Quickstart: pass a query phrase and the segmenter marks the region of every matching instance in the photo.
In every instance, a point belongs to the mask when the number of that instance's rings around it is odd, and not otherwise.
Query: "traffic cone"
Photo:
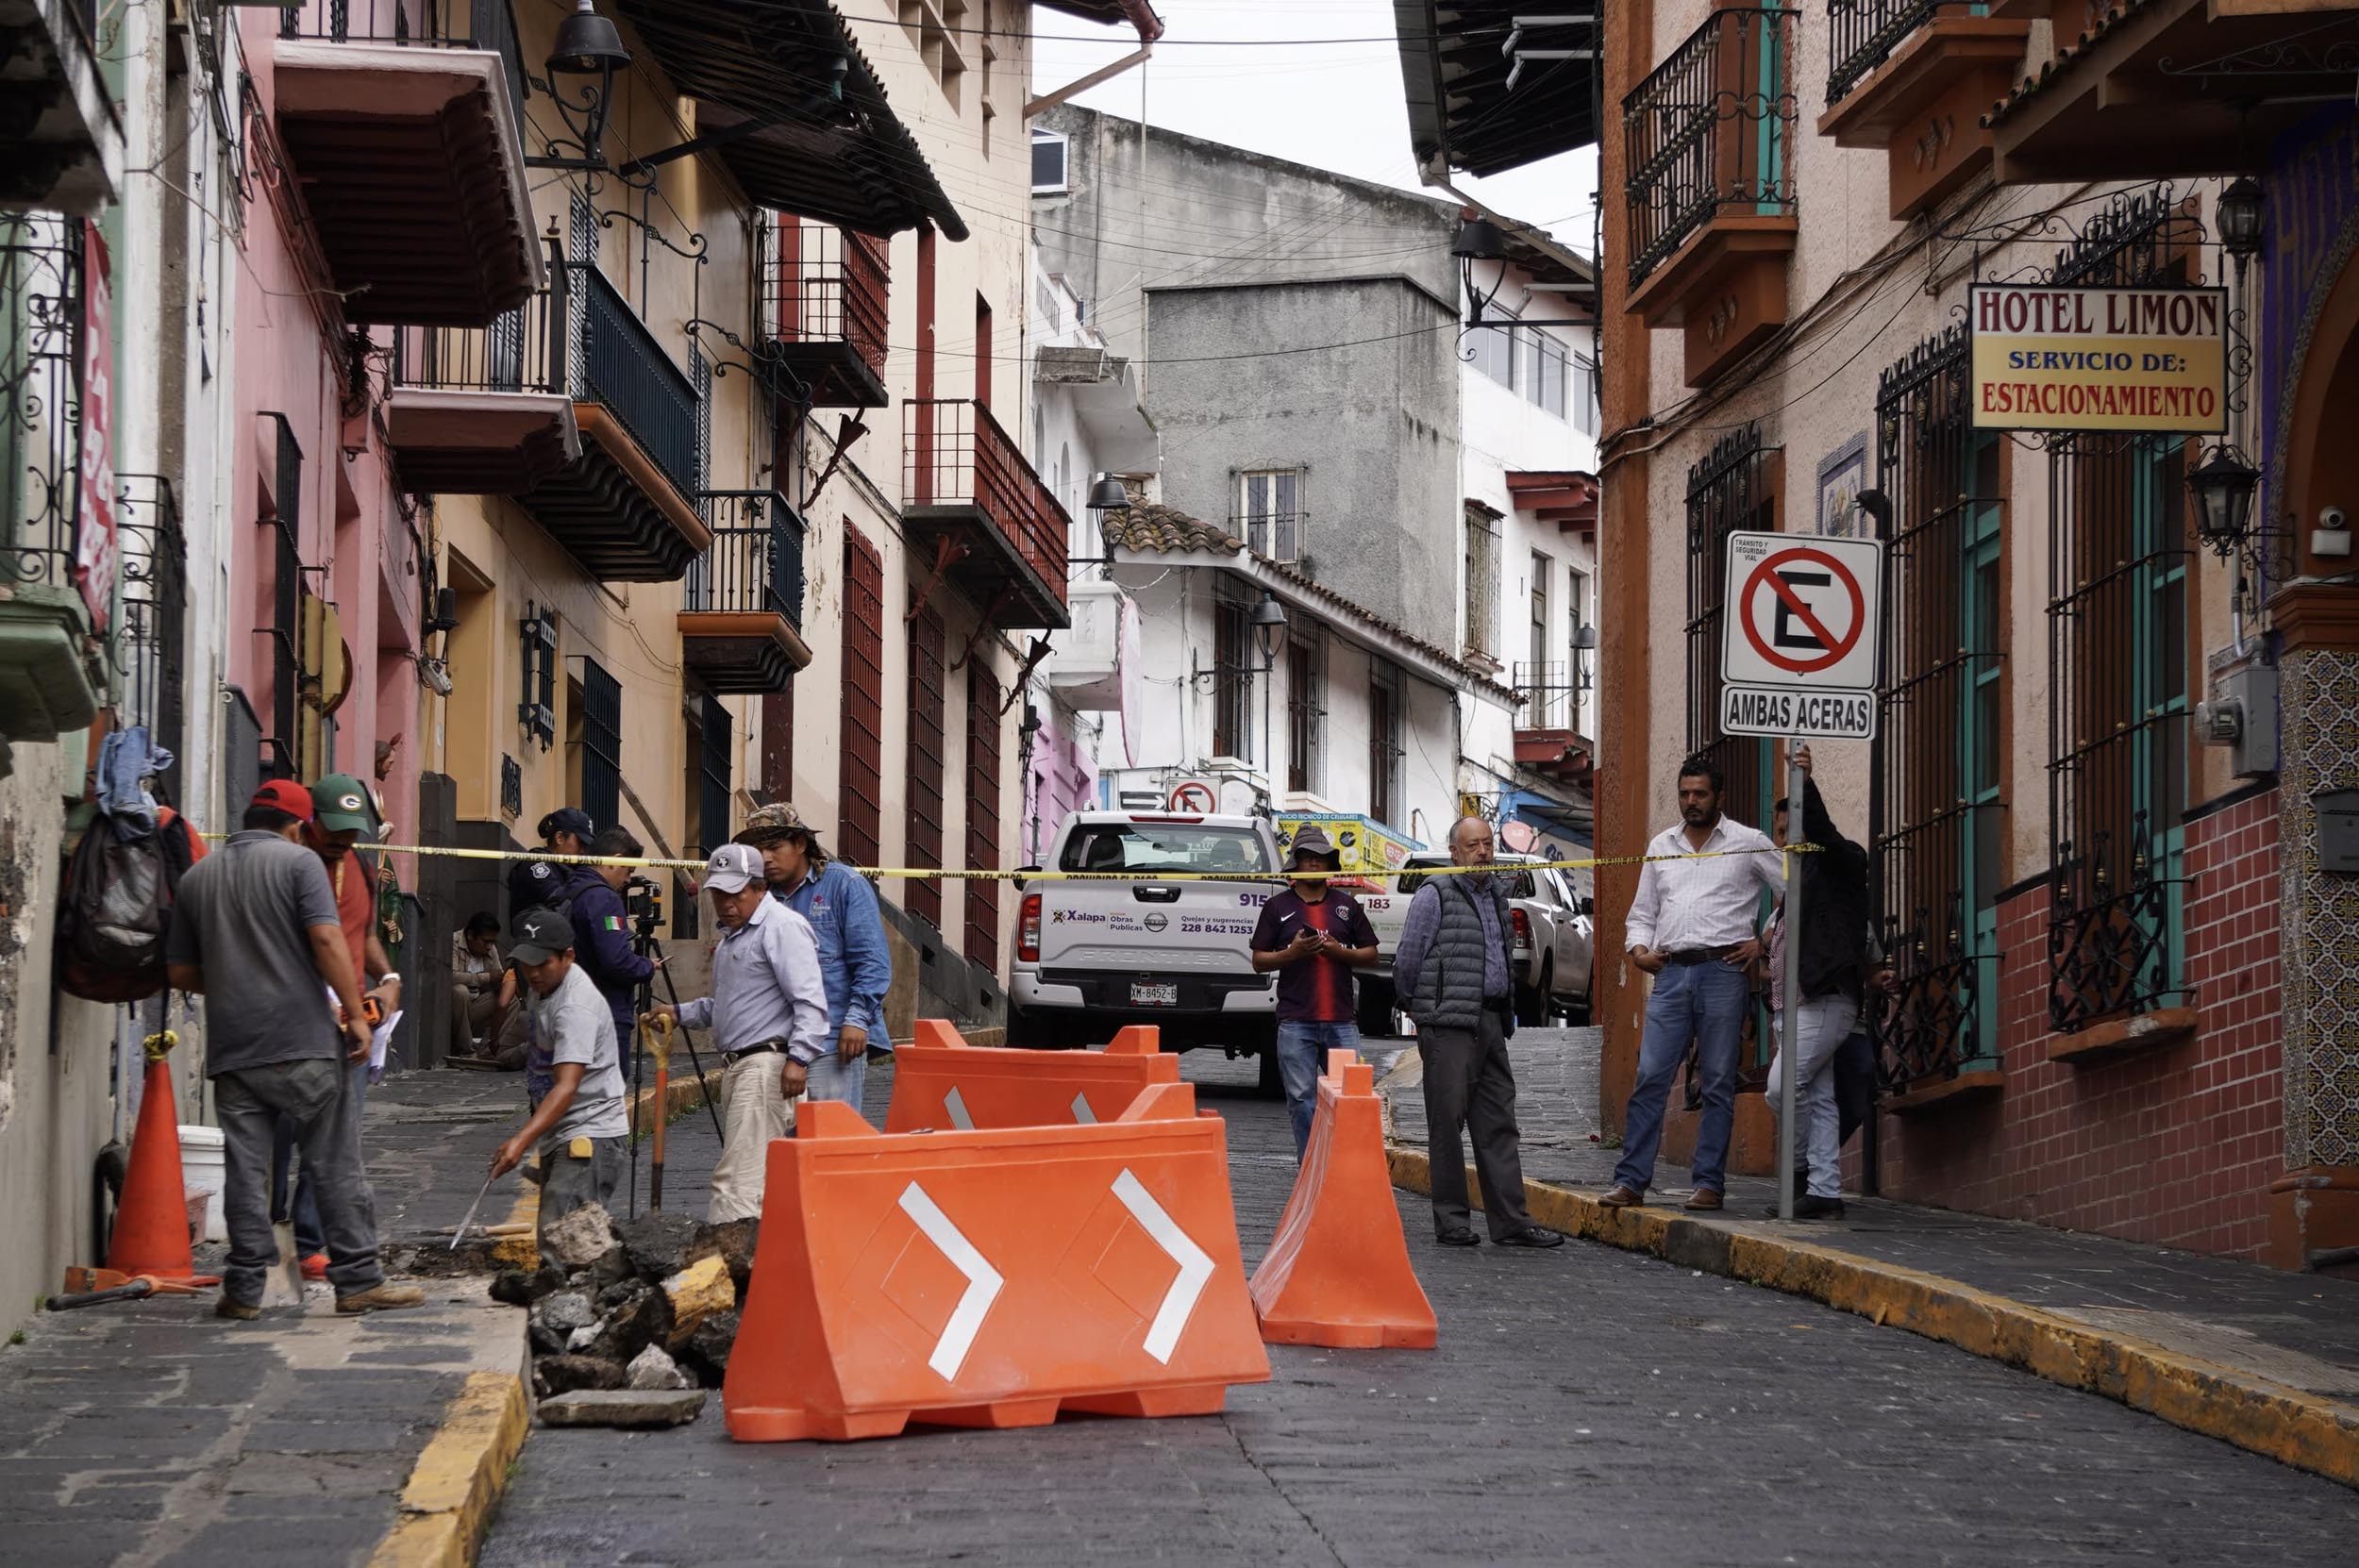
[[[1263,1338],[1266,1342],[1338,1347],[1432,1348],[1437,1339],[1437,1320],[1411,1265],[1383,1144],[1380,1103],[1374,1090],[1372,1068],[1348,1051],[1332,1051],[1318,1085],[1313,1126],[1297,1180],[1271,1246],[1249,1282]]]
[[[151,1276],[160,1281],[186,1285],[220,1283],[218,1277],[194,1275],[174,1090],[165,1059],[177,1037],[167,1031],[148,1038],[142,1107],[109,1244],[107,1268],[127,1276]]]

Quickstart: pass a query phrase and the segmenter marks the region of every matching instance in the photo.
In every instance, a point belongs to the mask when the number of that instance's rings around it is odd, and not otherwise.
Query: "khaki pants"
[[[715,1225],[740,1219],[761,1217],[769,1143],[794,1135],[795,1100],[784,1096],[780,1078],[789,1058],[775,1051],[733,1058],[726,1069],[724,1088],[724,1147],[712,1173],[708,1222]]]

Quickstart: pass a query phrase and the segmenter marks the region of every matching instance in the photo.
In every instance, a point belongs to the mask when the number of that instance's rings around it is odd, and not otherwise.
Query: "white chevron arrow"
[[[1180,1267],[1150,1326],[1143,1346],[1149,1356],[1166,1365],[1213,1270],[1213,1260],[1166,1212],[1127,1167],[1113,1183],[1113,1192],[1146,1231]]]
[[[1078,1125],[1096,1125],[1097,1120],[1084,1094],[1078,1092],[1069,1107]]]
[[[944,1100],[945,1108],[954,1128],[961,1130],[974,1130],[974,1125],[958,1088],[953,1087],[945,1093]]]
[[[989,1309],[1003,1286],[1003,1277],[916,1182],[912,1182],[899,1197],[899,1206],[968,1282],[928,1362],[945,1381],[954,1381]]]

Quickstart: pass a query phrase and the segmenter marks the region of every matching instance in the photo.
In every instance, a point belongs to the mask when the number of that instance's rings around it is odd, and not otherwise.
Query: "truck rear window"
[[[1534,897],[1533,881],[1531,872],[1500,873],[1505,876],[1507,896],[1511,899],[1531,899]],[[1412,895],[1430,878],[1425,873],[1405,873],[1400,876],[1397,886],[1398,894],[1405,897]]]
[[[1239,876],[1268,875],[1276,870],[1259,836],[1247,829],[1171,824],[1116,824],[1094,825],[1079,828],[1062,854],[1060,869],[1069,871],[1231,874]]]

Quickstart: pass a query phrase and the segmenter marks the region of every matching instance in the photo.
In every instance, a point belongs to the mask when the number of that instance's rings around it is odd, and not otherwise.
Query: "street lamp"
[[[2260,183],[2249,175],[2237,178],[2222,192],[2217,201],[2216,215],[2221,243],[2227,255],[2241,264],[2258,253],[2261,246],[2265,213],[2265,192]]]
[[[577,0],[577,9],[560,25],[550,57],[544,63],[545,79],[533,83],[548,94],[573,141],[551,140],[547,155],[526,158],[527,166],[581,171],[602,171],[608,166],[599,142],[610,114],[613,74],[632,61],[613,22],[596,13],[592,0]],[[586,78],[577,87],[569,83],[560,88],[560,77]],[[560,148],[571,148],[578,157],[560,153]]]
[[[1263,759],[1264,766],[1270,768],[1270,782],[1274,793],[1276,778],[1274,767],[1274,734],[1271,718],[1271,697],[1277,652],[1286,634],[1287,623],[1282,608],[1272,593],[1266,591],[1254,608],[1250,620],[1253,638],[1263,659],[1263,719],[1264,742]]]
[[[2219,559],[2226,560],[2246,537],[2260,475],[2234,446],[2223,444],[2213,447],[2205,461],[2188,475],[2187,485],[2196,504],[2198,537]]]
[[[1100,473],[1096,476],[1084,505],[1097,526],[1102,555],[1096,562],[1080,561],[1074,564],[1097,564],[1102,567],[1104,575],[1111,580],[1113,564],[1111,528],[1111,517],[1113,512],[1128,509],[1132,501],[1125,483],[1112,473]]]

